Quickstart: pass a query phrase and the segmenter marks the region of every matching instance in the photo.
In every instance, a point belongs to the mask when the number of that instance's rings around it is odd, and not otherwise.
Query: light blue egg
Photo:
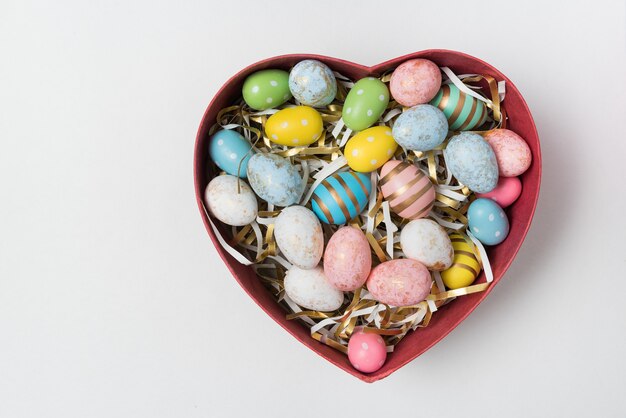
[[[403,112],[398,118],[394,124],[392,132],[394,140],[406,150],[429,151],[441,144],[445,139],[448,132],[448,122],[443,112],[437,108],[428,104],[422,104],[411,108]]]
[[[481,242],[486,245],[496,245],[502,242],[507,236],[509,232],[509,221],[504,211],[497,203],[490,199],[484,198],[479,198],[470,204],[467,214],[469,231]]]
[[[253,153],[251,144],[240,134],[233,130],[220,130],[211,137],[209,144],[209,154],[211,158],[220,169],[231,175],[238,176],[242,178],[246,178],[246,173],[248,162]]]
[[[368,174],[359,173],[348,171],[335,174],[327,178],[315,188],[312,197],[312,210],[322,222],[330,224],[341,225],[354,218],[366,209],[371,189],[370,178]]]
[[[289,88],[292,94],[301,104],[314,107],[323,107],[329,104],[334,100],[337,90],[337,84],[336,79],[331,69],[320,61],[314,60],[304,60],[295,65],[292,69],[289,75]]]
[[[275,154],[263,153],[259,153],[252,156],[248,162],[247,172],[248,180],[252,188],[259,197],[267,202],[281,207],[285,207],[296,203],[300,197],[302,190],[302,182],[297,170],[290,162],[289,160]]]
[[[463,132],[453,137],[452,137],[444,151],[444,156],[447,167],[458,181],[465,185],[471,190],[477,193],[486,193],[492,191],[497,185],[499,173],[495,154],[490,145],[480,135],[469,132]]]

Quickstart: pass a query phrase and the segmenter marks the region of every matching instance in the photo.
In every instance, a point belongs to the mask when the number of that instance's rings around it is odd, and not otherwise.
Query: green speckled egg
[[[342,116],[344,122],[346,126],[354,131],[359,131],[367,128],[373,125],[381,116],[385,110],[389,102],[389,92],[387,87],[381,80],[371,77],[367,77],[358,81],[350,91],[347,96],[344,104]]]
[[[471,96],[466,94],[453,84],[444,84],[430,104],[440,109],[445,115],[448,121],[449,130],[454,131],[461,131],[472,130],[481,126],[487,119],[487,110],[484,103]]]
[[[276,107],[281,105],[291,98],[291,93],[289,89],[289,73],[285,71],[271,69],[256,72],[247,77],[243,85],[242,92],[243,98],[247,105],[256,110],[264,110]]]

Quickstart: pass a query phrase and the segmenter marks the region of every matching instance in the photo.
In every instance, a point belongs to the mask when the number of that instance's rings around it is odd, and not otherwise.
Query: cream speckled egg
[[[401,247],[406,257],[419,261],[426,266],[429,270],[440,271],[447,269],[451,266],[454,254],[454,251],[449,237],[445,230],[435,221],[428,219],[418,219],[412,221],[405,225],[401,232]]]
[[[321,267],[307,270],[294,266],[287,271],[285,276],[284,283],[285,290],[290,299],[300,306],[306,309],[327,312],[336,310],[342,305],[344,297],[343,293],[330,285]]]
[[[214,178],[210,181],[205,190],[205,202],[210,213],[217,219],[226,224],[234,226],[241,226],[246,225],[255,220],[258,212],[258,206],[255,194],[246,182],[231,175],[223,175]],[[238,183],[239,181],[240,187],[238,193]]]
[[[318,265],[323,254],[324,242],[323,233],[320,222],[315,214],[308,209],[302,206],[292,206],[282,210],[276,219],[275,224],[275,232],[276,242],[282,253],[291,263],[303,269],[312,269]]]

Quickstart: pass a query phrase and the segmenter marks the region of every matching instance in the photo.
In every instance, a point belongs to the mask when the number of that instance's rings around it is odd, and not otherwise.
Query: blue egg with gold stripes
[[[312,196],[312,210],[322,222],[329,224],[341,225],[353,219],[366,209],[371,191],[370,174],[359,173],[351,171],[344,171],[330,176],[320,183],[315,189]]]

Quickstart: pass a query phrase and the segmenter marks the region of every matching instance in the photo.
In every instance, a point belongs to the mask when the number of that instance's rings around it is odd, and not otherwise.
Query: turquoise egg
[[[406,150],[425,151],[431,150],[443,143],[448,133],[448,122],[443,112],[434,106],[427,104],[422,104],[411,108],[405,111],[399,116],[394,124],[392,132],[394,140]]]
[[[455,131],[463,131],[476,129],[486,122],[488,114],[485,103],[463,92],[453,84],[444,84],[430,104],[437,107],[442,110],[448,120],[449,129]]]
[[[209,156],[220,169],[231,175],[239,176],[241,178],[246,178],[246,173],[248,162],[253,153],[251,144],[240,134],[233,130],[220,130],[211,137],[209,144]]]
[[[389,102],[389,91],[386,85],[379,79],[372,77],[367,77],[356,82],[348,94],[345,100],[342,115],[343,120],[346,126],[354,131],[361,131],[373,125],[383,114]]]
[[[479,198],[470,204],[467,214],[468,222],[468,227],[471,233],[482,243],[486,245],[496,245],[502,242],[507,236],[509,232],[509,221],[504,211],[497,203],[490,199],[484,198]]]
[[[298,201],[302,192],[302,180],[296,168],[291,164],[289,160],[275,154],[263,153],[259,153],[252,156],[248,162],[247,173],[249,183],[256,194],[262,199],[271,204],[282,207],[286,207],[295,203]]]
[[[467,132],[463,132],[451,138],[444,151],[444,157],[447,167],[455,178],[471,190],[477,193],[486,193],[492,191],[497,185],[499,173],[495,154],[491,147],[482,136],[474,133]]]
[[[327,178],[315,188],[312,197],[312,210],[323,223],[339,225],[350,221],[366,209],[371,191],[370,177],[366,174],[349,171],[337,173]]]

